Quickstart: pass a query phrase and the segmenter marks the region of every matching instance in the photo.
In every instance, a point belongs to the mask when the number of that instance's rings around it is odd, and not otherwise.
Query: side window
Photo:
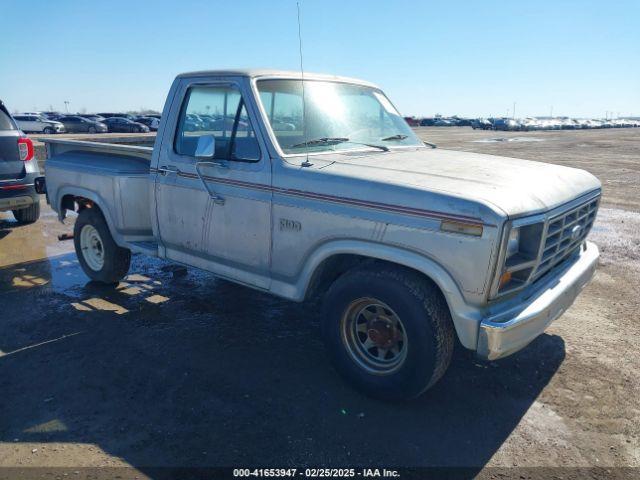
[[[215,149],[214,158],[241,161],[258,161],[260,157],[259,146],[242,98],[238,89],[230,86],[210,87],[194,87],[189,90],[184,102],[178,124],[174,146],[176,153],[183,155],[194,156],[196,151],[199,137],[212,135],[215,139]]]

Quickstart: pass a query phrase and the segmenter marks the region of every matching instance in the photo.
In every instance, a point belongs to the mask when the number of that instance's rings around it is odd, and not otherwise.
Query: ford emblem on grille
[[[572,241],[574,241],[578,239],[580,235],[582,228],[580,225],[576,225],[572,228],[571,232],[571,236],[570,237]]]

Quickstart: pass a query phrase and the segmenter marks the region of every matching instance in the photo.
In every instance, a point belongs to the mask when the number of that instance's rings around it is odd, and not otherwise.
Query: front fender
[[[315,271],[323,262],[334,255],[345,254],[352,254],[382,260],[404,266],[419,271],[435,282],[441,290],[448,304],[457,334],[461,342],[466,348],[475,349],[477,344],[477,337],[481,316],[477,308],[470,306],[465,300],[457,283],[445,268],[432,259],[414,252],[393,246],[358,240],[337,240],[327,242],[319,246],[307,259],[294,285],[273,280],[272,288],[274,292],[301,302],[305,297]]]

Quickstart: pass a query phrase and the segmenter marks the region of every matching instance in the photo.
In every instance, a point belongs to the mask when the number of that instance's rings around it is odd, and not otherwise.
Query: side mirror
[[[212,135],[203,135],[198,137],[197,146],[196,145],[195,156],[197,158],[203,158],[210,159],[214,157],[215,151],[215,137]]]

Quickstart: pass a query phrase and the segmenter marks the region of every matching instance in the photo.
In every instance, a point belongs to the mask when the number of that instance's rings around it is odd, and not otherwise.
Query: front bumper
[[[493,360],[507,356],[523,348],[544,331],[548,325],[564,313],[572,304],[581,291],[590,281],[594,275],[599,255],[598,247],[590,242],[585,242],[584,247],[580,249],[579,257],[569,266],[546,279],[543,285],[536,287],[536,292],[522,303],[508,306],[502,311],[498,308],[481,321],[478,338],[477,353],[482,359]]]

